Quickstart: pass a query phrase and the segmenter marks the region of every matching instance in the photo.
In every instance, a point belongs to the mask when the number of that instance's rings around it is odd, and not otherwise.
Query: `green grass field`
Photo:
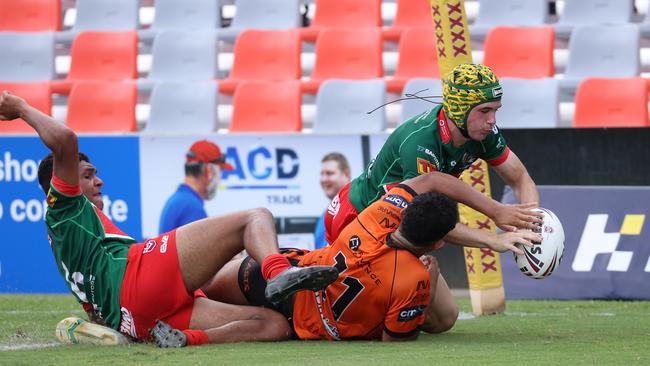
[[[101,365],[169,365],[190,364],[219,365],[278,364],[313,365],[351,364],[366,365],[496,365],[501,364],[534,365],[611,365],[650,364],[650,302],[558,301],[510,301],[505,315],[472,318],[467,315],[470,310],[468,299],[459,299],[463,315],[452,331],[442,335],[433,336],[424,334],[415,342],[386,344],[364,341],[329,342],[321,341],[297,341],[273,343],[248,343],[205,346],[171,350],[162,350],[146,343],[120,347],[68,346],[59,345],[54,335],[54,327],[60,319],[71,315],[82,316],[82,311],[71,296],[3,295],[0,299],[0,365],[96,364]]]

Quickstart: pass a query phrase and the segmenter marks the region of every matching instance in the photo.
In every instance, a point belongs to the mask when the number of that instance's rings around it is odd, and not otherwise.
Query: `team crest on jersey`
[[[469,165],[473,163],[473,162],[477,160],[477,157],[471,155],[467,153],[464,153],[462,160],[464,164]]]
[[[361,245],[361,241],[359,237],[355,235],[349,239],[349,248],[354,251],[358,250],[359,246]]]
[[[408,205],[408,201],[403,197],[399,195],[395,194],[388,194],[383,200],[401,209],[405,209]]]
[[[421,174],[429,173],[437,170],[435,165],[433,164],[429,161],[425,159],[417,157],[417,165],[418,173]]]
[[[412,307],[408,307],[400,309],[399,315],[397,321],[400,322],[405,322],[413,320],[417,318],[421,315],[422,315],[425,309],[426,309],[426,305],[419,305]]]
[[[46,201],[48,206],[51,207],[53,207],[56,202],[58,198],[52,194],[52,189],[48,190],[48,193]]]
[[[142,253],[145,254],[146,254],[153,251],[157,244],[158,243],[154,240],[152,239],[147,241],[144,248]]]

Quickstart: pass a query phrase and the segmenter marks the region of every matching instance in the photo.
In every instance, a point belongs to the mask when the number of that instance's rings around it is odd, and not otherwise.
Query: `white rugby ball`
[[[565,236],[561,222],[555,214],[549,210],[544,208],[533,209],[533,211],[544,213],[543,224],[537,232],[541,234],[543,239],[540,243],[534,243],[533,247],[518,245],[524,251],[523,255],[514,253],[517,264],[520,270],[527,276],[537,279],[542,279],[548,277],[559,265],[563,256]]]

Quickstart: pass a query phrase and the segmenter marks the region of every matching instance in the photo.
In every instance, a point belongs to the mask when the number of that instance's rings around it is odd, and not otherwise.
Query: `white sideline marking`
[[[516,316],[525,317],[532,316],[530,317],[539,316],[555,316],[562,317],[569,316],[569,313],[536,312],[510,312],[506,311],[504,315],[511,316]],[[594,316],[607,317],[616,316],[616,313],[604,312],[597,313],[590,313],[586,315]]]
[[[39,349],[52,347],[59,346],[61,343],[37,343],[35,344],[0,344],[0,351],[11,351],[20,350]]]

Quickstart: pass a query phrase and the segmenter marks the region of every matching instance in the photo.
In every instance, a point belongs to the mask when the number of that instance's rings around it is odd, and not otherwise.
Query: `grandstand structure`
[[[432,106],[424,101],[393,103],[370,114],[362,113],[409,93],[420,91],[417,83],[440,80],[428,0],[0,0],[0,41],[5,55],[0,62],[0,87],[26,95],[31,102],[81,132],[125,132],[188,133],[261,131],[374,133],[391,130],[407,117]],[[466,7],[469,19],[474,61],[490,65],[504,82],[504,103],[498,124],[505,128],[535,127],[648,126],[647,76],[650,71],[650,1],[639,0],[467,0]],[[357,119],[356,123],[341,123],[341,113],[327,113],[333,104],[345,106]],[[3,126],[1,132],[22,133],[30,131],[19,123]],[[335,88],[345,90],[346,97],[333,101],[324,94],[337,94]],[[274,115],[275,120],[255,126],[263,115]],[[422,96],[441,95],[435,87],[422,92]],[[270,111],[255,113],[251,106],[267,106]],[[191,87],[208,83],[212,86]]]

